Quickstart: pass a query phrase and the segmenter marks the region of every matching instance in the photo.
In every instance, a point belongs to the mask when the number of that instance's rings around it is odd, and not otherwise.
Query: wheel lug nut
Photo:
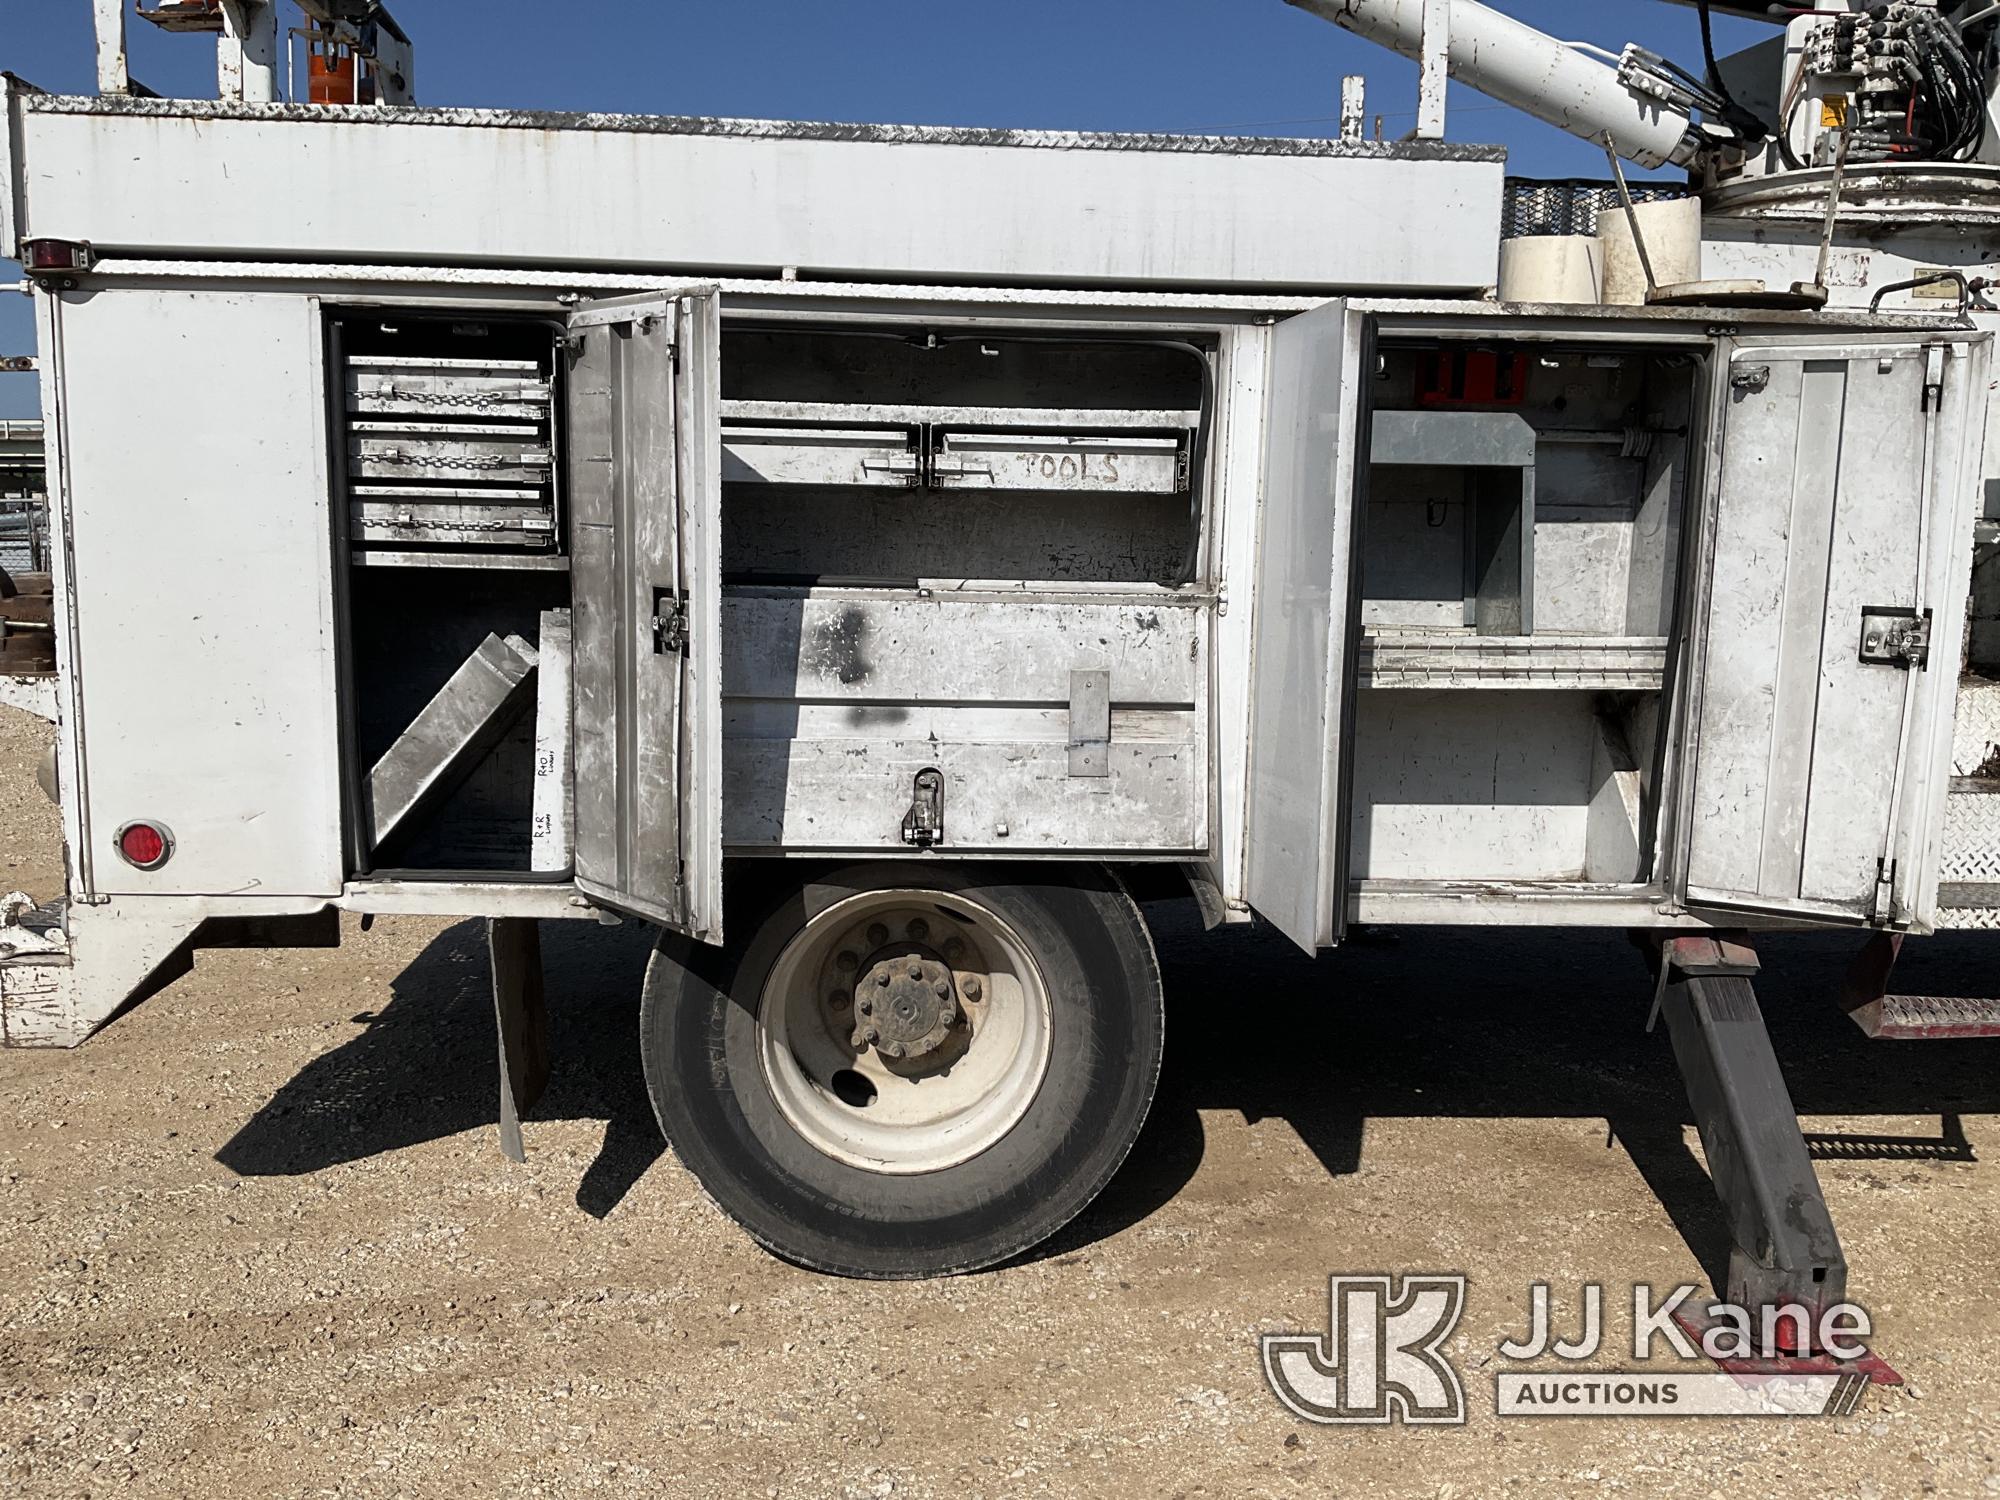
[[[880,1044],[879,1050],[886,1056],[894,1058],[902,1057],[904,1047],[898,1042],[891,1040]]]
[[[864,998],[860,1002],[858,1007],[861,1014],[865,1016],[874,1014],[874,1005],[872,1000]]]
[[[983,989],[981,982],[977,977],[968,977],[962,983],[963,992],[969,1000],[978,1000],[981,996]]]
[[[941,998],[947,997],[950,992],[950,986],[945,980],[939,980],[933,986],[935,994]]]
[[[907,935],[912,941],[922,942],[928,937],[929,931],[928,923],[920,917],[909,922],[906,929]]]
[[[841,951],[836,958],[836,965],[841,971],[853,972],[859,965],[859,956],[850,951]]]
[[[846,991],[835,991],[829,997],[829,1005],[836,1010],[841,1010],[847,1008],[851,998]]]
[[[876,982],[878,986],[885,987],[889,985],[890,981],[890,973],[885,969],[877,972],[876,977]]]
[[[908,977],[914,980],[921,980],[923,976],[923,968],[920,962],[912,961],[907,969]]]
[[[878,922],[870,925],[866,931],[866,939],[873,946],[879,946],[888,940],[889,932],[886,926]]]

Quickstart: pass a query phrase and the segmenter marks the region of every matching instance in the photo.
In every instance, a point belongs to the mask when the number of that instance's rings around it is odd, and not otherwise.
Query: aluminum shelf
[[[1664,682],[1667,642],[1663,637],[1494,636],[1447,632],[1372,632],[1364,636],[1360,654],[1360,680],[1364,686],[1391,689],[1448,689],[1465,688],[1660,691]]]

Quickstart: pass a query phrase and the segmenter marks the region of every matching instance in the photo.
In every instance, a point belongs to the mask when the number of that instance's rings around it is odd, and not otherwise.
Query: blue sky
[[[1277,0],[864,0],[664,0],[536,0],[405,0],[392,8],[415,42],[418,100],[434,104],[1090,129],[1313,135],[1332,132],[1342,73],[1366,73],[1371,113],[1385,114],[1385,133],[1402,134],[1414,123],[1415,66]],[[0,0],[0,67],[54,92],[90,92],[94,73],[88,0]],[[1656,1],[1501,0],[1501,8],[1558,36],[1612,47],[1636,39],[1698,71],[1701,53],[1694,11]],[[1603,176],[1600,151],[1454,85],[1449,136],[1507,145],[1514,173]],[[166,95],[213,96],[213,50],[206,37],[166,35],[137,20],[129,25],[133,75]],[[0,353],[29,352],[34,338],[27,298],[0,296]],[[36,414],[35,377],[0,375],[0,417]],[[1726,53],[1769,34],[1761,25],[1718,19],[1717,50]]]

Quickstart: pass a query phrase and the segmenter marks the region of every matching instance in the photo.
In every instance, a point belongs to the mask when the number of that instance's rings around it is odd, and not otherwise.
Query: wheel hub
[[[948,965],[928,948],[912,946],[892,954],[880,954],[862,974],[855,988],[855,1025],[850,1039],[858,1052],[874,1045],[887,1058],[915,1058],[927,1055],[944,1043],[961,1014]]]
[[[1005,1136],[1033,1102],[1050,1065],[1051,1005],[1039,965],[1019,935],[988,906],[944,890],[897,888],[858,892],[818,914],[779,952],[761,986],[755,1010],[762,1071],[784,1120],[821,1153],[867,1170],[892,1174],[933,1172],[974,1158]]]

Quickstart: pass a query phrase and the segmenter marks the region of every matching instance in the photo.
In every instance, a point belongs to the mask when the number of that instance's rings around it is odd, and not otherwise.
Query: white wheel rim
[[[813,916],[778,956],[763,984],[756,1016],[757,1052],[765,1080],[785,1120],[816,1150],[851,1165],[886,1174],[924,1173],[955,1166],[989,1149],[1009,1133],[1029,1109],[1048,1071],[1051,1031],[1048,989],[1024,941],[992,911],[948,891],[900,889],[856,894]],[[951,991],[939,1005],[957,1017],[920,1056],[884,1057],[884,1042],[856,1047],[857,1024],[868,1029],[853,988],[862,979],[874,997],[871,977],[905,959],[922,961]]]

